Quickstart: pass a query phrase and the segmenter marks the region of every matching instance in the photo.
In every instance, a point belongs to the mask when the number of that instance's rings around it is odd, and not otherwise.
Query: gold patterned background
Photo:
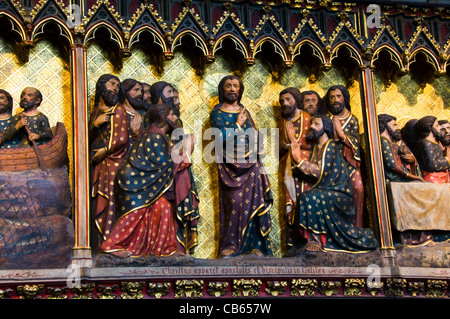
[[[39,108],[41,112],[47,116],[52,127],[58,122],[62,122],[66,128],[68,136],[68,154],[70,161],[70,172],[71,174],[73,165],[72,156],[72,100],[71,79],[70,70],[64,68],[65,63],[59,56],[58,49],[48,41],[44,40],[38,41],[34,47],[30,50],[28,62],[21,64],[11,46],[0,36],[0,88],[4,89],[12,95],[13,99],[13,114],[16,114],[23,110],[19,107],[20,95],[23,89],[28,86],[35,87],[40,90],[43,96],[43,101]]]
[[[450,92],[450,78],[448,75],[437,78],[435,78],[432,84],[427,83],[422,89],[417,82],[413,80],[412,75],[409,73],[401,77],[395,82],[388,87],[384,86],[382,76],[376,72],[374,73],[375,81],[375,87],[377,107],[377,114],[387,113],[397,117],[398,124],[402,127],[409,119],[419,119],[424,116],[429,115],[435,116],[440,120],[445,119],[450,120],[449,96]]]

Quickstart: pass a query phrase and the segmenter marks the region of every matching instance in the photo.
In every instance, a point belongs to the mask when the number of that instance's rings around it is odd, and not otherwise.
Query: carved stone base
[[[316,266],[327,267],[366,267],[374,264],[379,266],[383,266],[383,259],[379,250],[372,251],[374,252],[356,254],[339,252],[309,252],[305,251],[299,252],[296,256],[282,258],[268,257],[244,256],[215,259],[198,259],[190,256],[158,257],[145,257],[121,259],[108,254],[99,254],[94,258],[94,267],[133,267],[152,266],[156,267],[165,266],[184,266],[188,267],[217,266],[249,266],[300,267],[312,267]]]
[[[0,245],[0,269],[25,269],[66,268],[72,262],[72,251],[74,244],[74,236],[73,223],[71,219],[71,194],[67,168],[49,169],[48,175],[39,170],[32,170],[21,172],[0,172],[0,233],[2,237]]]
[[[439,243],[435,246],[431,247],[424,246],[416,247],[412,247],[404,246],[397,249],[395,258],[397,266],[408,267],[420,267],[443,268],[450,268],[450,242],[445,242],[443,243]]]

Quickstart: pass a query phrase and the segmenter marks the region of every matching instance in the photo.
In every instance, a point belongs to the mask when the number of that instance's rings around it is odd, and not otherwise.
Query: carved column
[[[371,64],[371,55],[366,55],[364,64],[361,68],[361,78],[360,85],[362,104],[363,118],[363,122],[365,129],[364,140],[365,138],[366,151],[365,153],[369,180],[373,188],[371,192],[370,197],[377,220],[379,228],[380,246],[381,249],[393,249],[393,244],[390,221],[389,211],[387,198],[380,137],[376,107],[373,68]]]
[[[74,162],[74,182],[73,211],[75,230],[74,261],[83,266],[88,262],[91,262],[92,256],[90,244],[90,232],[89,201],[90,197],[89,184],[90,177],[89,172],[88,121],[88,108],[86,68],[86,47],[82,44],[75,44],[72,48],[72,57],[71,66],[73,98],[73,118],[74,124],[73,128]]]

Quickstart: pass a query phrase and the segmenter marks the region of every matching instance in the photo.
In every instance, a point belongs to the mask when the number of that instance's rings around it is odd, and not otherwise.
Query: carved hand
[[[414,180],[418,181],[425,182],[425,181],[422,177],[410,174],[408,174],[406,178],[406,179],[410,180]]]
[[[295,163],[296,164],[300,163],[302,159],[301,152],[300,143],[295,142],[291,144],[290,149],[292,158]]]
[[[38,135],[40,134],[32,133],[31,132],[28,134],[28,139],[31,140],[29,141],[38,140],[40,136]]]
[[[20,116],[20,120],[17,123],[15,127],[17,131],[23,127],[28,125],[27,118],[24,116]]]
[[[240,125],[241,127],[244,124],[247,119],[247,116],[245,112],[245,106],[240,112],[237,117],[236,123]]]
[[[140,129],[141,127],[142,119],[140,114],[135,114],[131,120],[130,124],[130,128],[132,132],[132,133],[136,134]]]
[[[95,162],[99,162],[105,158],[107,149],[105,148],[107,147],[105,147],[98,149],[94,150],[95,152],[95,153],[92,159]]]
[[[105,123],[111,122],[110,121],[111,115],[115,114],[114,113],[113,111],[109,111],[105,113],[103,113],[96,118],[94,122],[94,126],[97,127],[99,127]]]
[[[345,140],[345,135],[343,131],[341,123],[338,117],[337,116],[333,116],[332,120],[334,125],[335,137],[336,138],[340,140]]]
[[[290,144],[296,142],[295,131],[295,129],[292,123],[293,122],[287,122],[286,125],[286,133]]]

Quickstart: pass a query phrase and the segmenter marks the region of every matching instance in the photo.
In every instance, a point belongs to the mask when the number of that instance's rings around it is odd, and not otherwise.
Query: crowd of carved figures
[[[148,84],[132,79],[121,80],[116,76],[104,73],[97,81],[89,125],[89,144],[91,163],[91,213],[93,229],[92,245],[100,253],[108,253],[120,258],[147,256],[173,256],[191,254],[198,243],[197,229],[201,216],[190,156],[195,146],[194,134],[184,134],[177,87],[164,81]],[[292,86],[278,93],[282,117],[279,123],[279,155],[285,202],[287,257],[301,252],[338,251],[358,253],[376,250],[379,244],[372,230],[364,227],[363,214],[365,191],[361,172],[363,158],[358,119],[352,114],[349,92],[345,86],[335,84],[322,97],[315,91],[300,91]],[[210,127],[217,129],[216,143],[223,144],[222,152],[215,152],[219,183],[219,256],[223,258],[243,255],[272,256],[270,237],[271,223],[272,190],[262,162],[266,150],[258,143],[259,133],[251,114],[241,102],[245,86],[237,75],[224,76],[218,86],[219,103],[211,108]],[[378,118],[386,182],[450,183],[450,122],[430,116],[410,120],[400,129],[396,117],[381,113]],[[0,148],[14,148],[44,143],[53,137],[47,118],[38,109],[44,97],[35,87],[23,89],[19,103],[23,111],[12,117],[13,100],[8,92],[0,89]],[[406,235],[408,245],[435,245],[450,239],[448,232],[412,231]]]

